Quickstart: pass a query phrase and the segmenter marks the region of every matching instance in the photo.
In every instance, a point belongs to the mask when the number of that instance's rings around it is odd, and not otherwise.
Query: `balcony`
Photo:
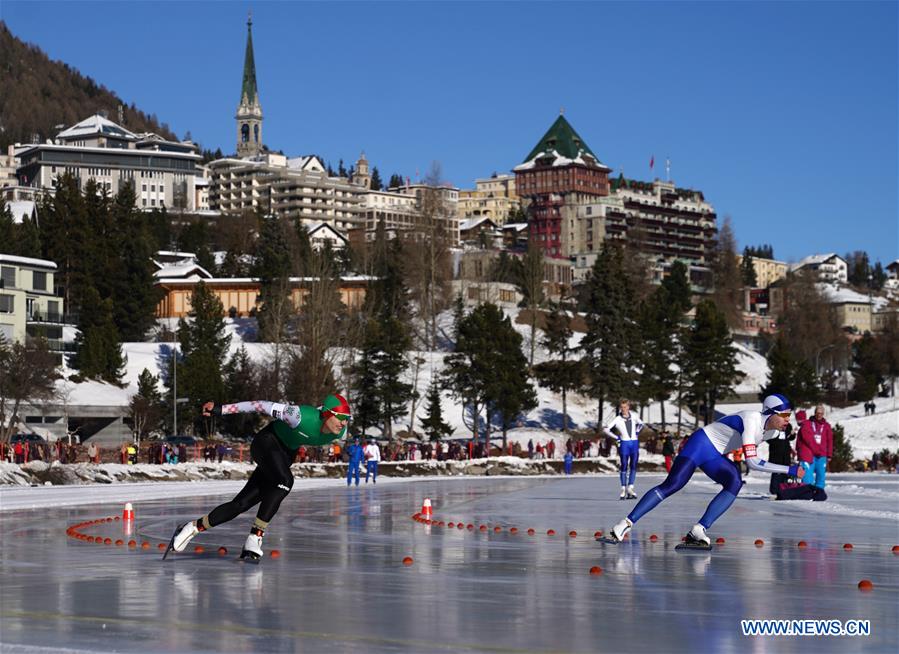
[[[31,324],[51,324],[58,325],[69,324],[73,325],[78,323],[79,316],[75,314],[65,314],[54,312],[50,312],[32,311],[26,318],[26,323]]]

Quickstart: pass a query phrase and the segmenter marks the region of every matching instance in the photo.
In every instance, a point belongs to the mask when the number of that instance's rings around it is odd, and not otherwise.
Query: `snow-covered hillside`
[[[92,381],[79,384],[60,382],[70,388],[68,403],[126,405],[137,389],[137,378],[144,368],[158,376],[165,367],[172,345],[168,343],[126,343],[123,348],[127,358],[124,389]],[[873,416],[865,416],[862,404],[840,409],[828,409],[827,416],[831,422],[842,424],[857,457],[867,456],[886,447],[892,451],[899,449],[899,408],[894,398],[878,400],[879,411]],[[529,440],[545,444],[551,439],[555,439],[557,448],[567,439],[562,432],[562,406],[561,395],[537,386],[538,406],[527,414],[519,427],[509,433],[510,440],[525,446]],[[410,352],[409,360],[419,362],[408,369],[405,380],[414,386],[423,398],[432,379],[442,374],[445,351],[435,352]],[[745,376],[735,389],[742,394],[756,394],[767,381],[768,369],[764,357],[738,345],[738,366]],[[265,361],[272,348],[269,344],[255,343],[255,321],[246,319],[236,320],[226,319],[227,332],[232,335],[231,353],[244,344],[251,359],[260,363]],[[596,400],[575,393],[567,398],[570,429],[595,429],[598,415]],[[441,404],[445,420],[454,428],[453,437],[464,438],[470,436],[470,427],[466,427],[461,407],[457,400],[444,393]],[[661,405],[655,403],[643,409],[643,421],[654,423],[661,422]],[[504,307],[512,315],[514,326],[524,338],[523,346],[527,352],[530,340],[530,326],[514,323],[517,308]],[[451,334],[452,316],[448,311],[440,317],[440,326],[447,338]],[[665,414],[669,429],[677,419],[677,410],[673,403],[666,403]],[[685,408],[682,415],[683,431],[690,431],[694,418]],[[535,362],[547,359],[547,353],[539,344],[541,334],[538,329]],[[742,410],[753,405],[731,404],[717,407],[724,412]],[[425,414],[425,402],[421,399],[416,406],[416,425]],[[394,424],[395,431],[409,429],[410,415]],[[603,419],[608,420],[612,416],[613,406],[605,404]],[[319,398],[288,398],[294,401],[314,403]],[[583,335],[574,334],[571,345],[576,345]]]

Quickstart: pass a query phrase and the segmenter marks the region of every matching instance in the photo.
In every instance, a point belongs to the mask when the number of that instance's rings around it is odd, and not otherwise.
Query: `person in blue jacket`
[[[347,476],[347,487],[351,486],[353,476],[355,476],[355,485],[358,486],[360,481],[360,466],[363,460],[363,448],[360,444],[358,437],[355,437],[352,444],[346,449],[349,457]]]
[[[563,458],[564,464],[564,474],[569,475],[572,473],[573,456],[570,450],[567,450]]]

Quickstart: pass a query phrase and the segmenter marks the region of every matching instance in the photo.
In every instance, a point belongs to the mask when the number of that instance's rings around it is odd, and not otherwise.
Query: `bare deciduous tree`
[[[49,350],[45,339],[36,339],[26,344],[18,342],[10,344],[0,335],[0,441],[7,442],[15,430],[19,417],[19,411],[23,403],[49,400],[55,397],[55,381],[59,378],[55,356]]]

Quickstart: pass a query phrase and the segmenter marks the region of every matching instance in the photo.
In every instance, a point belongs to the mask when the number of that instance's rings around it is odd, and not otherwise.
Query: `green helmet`
[[[332,394],[327,397],[322,404],[322,412],[327,413],[331,415],[335,415],[340,418],[349,418],[351,415],[351,410],[347,401],[343,396],[336,394]]]

